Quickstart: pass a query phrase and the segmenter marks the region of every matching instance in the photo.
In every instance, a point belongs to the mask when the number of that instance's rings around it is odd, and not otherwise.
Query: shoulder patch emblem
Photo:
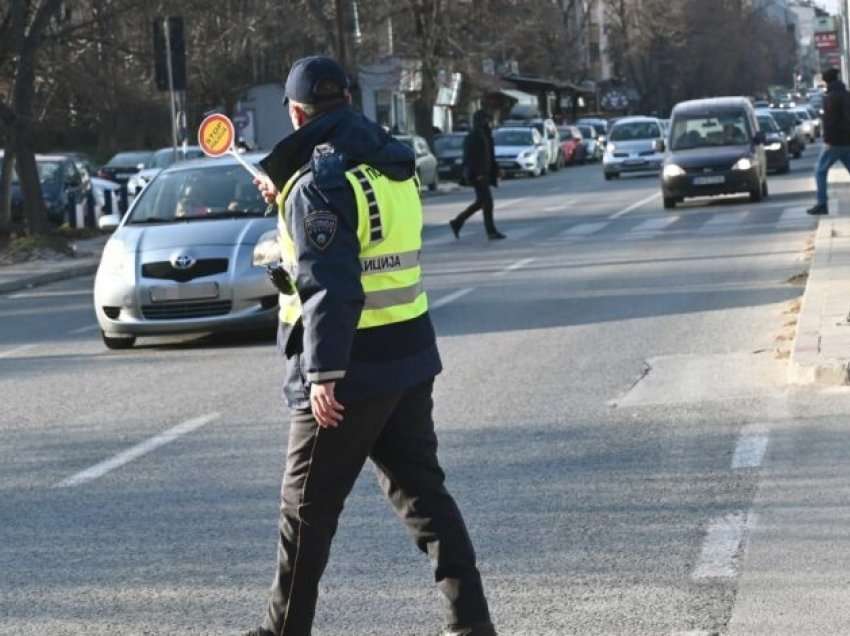
[[[307,238],[312,245],[323,252],[332,242],[335,236],[338,225],[338,220],[337,215],[329,211],[316,211],[306,216],[304,220],[304,227]]]

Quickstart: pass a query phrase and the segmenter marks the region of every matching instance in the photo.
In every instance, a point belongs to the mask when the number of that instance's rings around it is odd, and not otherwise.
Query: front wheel
[[[762,197],[766,199],[769,195],[767,179],[763,182],[762,189]]]
[[[670,210],[675,209],[677,204],[677,200],[675,197],[671,197],[663,196],[663,204],[664,208]]]
[[[755,189],[750,191],[750,194],[749,198],[751,203],[757,203],[761,202],[764,196],[764,188],[759,184]]]
[[[433,181],[428,185],[428,189],[430,192],[434,192],[438,190],[439,184],[439,178],[438,174],[435,173]]]
[[[125,337],[113,337],[107,336],[101,329],[101,334],[103,342],[108,349],[113,350],[122,350],[132,348],[137,338],[133,336]]]

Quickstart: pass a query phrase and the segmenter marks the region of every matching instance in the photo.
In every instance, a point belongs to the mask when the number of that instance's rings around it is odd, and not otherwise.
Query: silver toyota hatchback
[[[96,276],[94,295],[95,309],[105,345],[112,350],[132,347],[137,337],[185,333],[259,329],[274,326],[279,298],[264,270],[262,256],[276,245],[276,216],[272,213],[267,215],[267,206],[252,182],[251,175],[232,158],[181,163],[161,172],[136,199],[124,218],[102,217],[102,229],[117,228],[105,247]],[[246,160],[257,164],[262,155],[245,155]]]

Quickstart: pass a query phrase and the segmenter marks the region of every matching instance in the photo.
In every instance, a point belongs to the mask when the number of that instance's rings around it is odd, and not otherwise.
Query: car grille
[[[232,310],[232,301],[204,301],[202,302],[188,302],[166,303],[142,306],[142,314],[146,320],[172,320],[202,318],[226,315]]]
[[[213,258],[209,259],[200,259],[189,269],[177,269],[168,261],[162,261],[142,264],[142,276],[146,278],[170,280],[177,282],[187,282],[193,279],[227,272],[228,268],[228,258]]]
[[[690,167],[686,168],[686,173],[690,175],[710,175],[716,173],[723,173],[731,170],[731,164],[726,165],[702,166]]]
[[[644,151],[640,152],[640,156],[652,156],[656,153],[655,152],[654,150],[647,150],[649,151]]]

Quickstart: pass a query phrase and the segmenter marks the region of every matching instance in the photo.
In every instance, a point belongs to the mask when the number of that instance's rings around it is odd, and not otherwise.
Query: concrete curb
[[[85,262],[75,264],[42,273],[28,275],[5,282],[0,282],[0,294],[5,294],[78,277],[91,275],[95,273],[98,267],[99,259],[85,259]]]
[[[793,384],[850,385],[850,323],[847,318],[850,311],[850,218],[825,218],[820,221],[815,238],[815,251],[802,301],[788,372],[788,381]]]

